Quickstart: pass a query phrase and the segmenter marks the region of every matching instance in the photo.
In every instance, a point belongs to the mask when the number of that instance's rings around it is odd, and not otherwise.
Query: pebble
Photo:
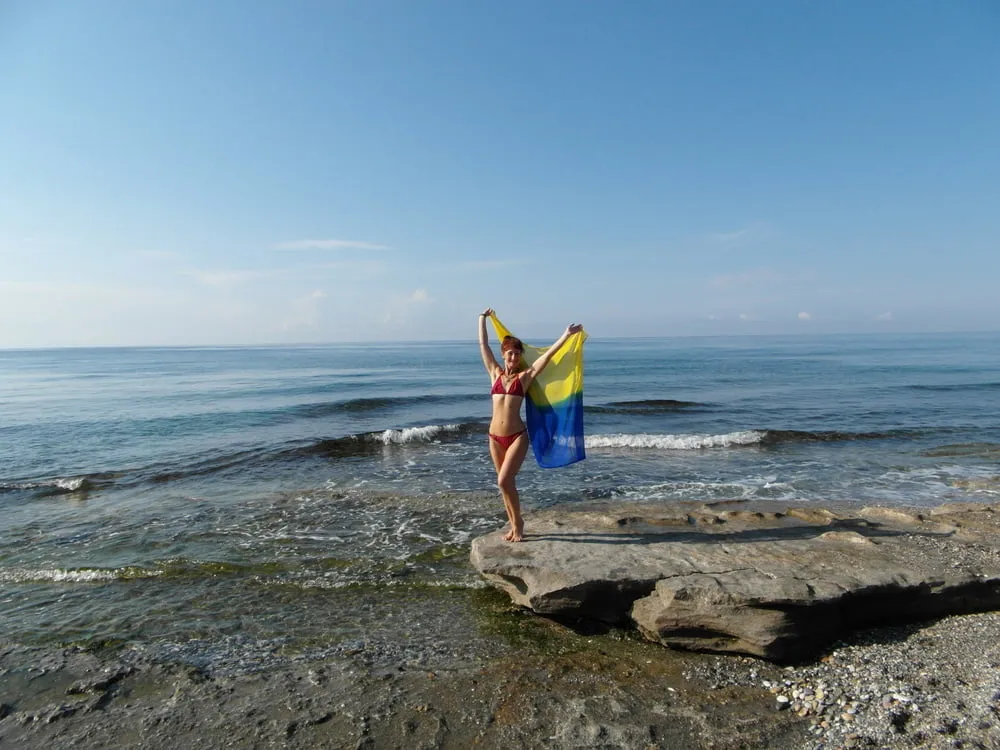
[[[944,618],[934,623],[864,631],[811,664],[757,669],[758,677],[750,681],[745,670],[736,669],[734,660],[719,656],[718,667],[707,680],[720,685],[752,685],[773,695],[778,710],[786,710],[807,720],[805,729],[822,750],[851,747],[896,749],[939,747],[930,737],[941,737],[945,747],[1000,748],[1000,656],[1000,612]]]

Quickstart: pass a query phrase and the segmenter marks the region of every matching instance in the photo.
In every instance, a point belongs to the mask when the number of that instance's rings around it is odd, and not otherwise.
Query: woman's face
[[[505,350],[503,353],[505,367],[509,370],[515,369],[519,364],[521,357],[521,351],[512,347]]]

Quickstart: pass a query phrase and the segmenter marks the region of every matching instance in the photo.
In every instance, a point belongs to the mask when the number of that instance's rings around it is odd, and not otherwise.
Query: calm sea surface
[[[0,639],[29,644],[120,642],[207,663],[235,650],[250,660],[255,649],[336,649],[364,639],[445,638],[452,624],[443,598],[430,627],[413,628],[414,602],[481,585],[466,563],[470,539],[501,526],[504,516],[486,443],[490,385],[473,342],[258,348],[167,348],[0,351]],[[663,504],[684,500],[775,500],[929,506],[952,501],[996,502],[1000,491],[1000,334],[589,340],[585,352],[587,460],[565,469],[540,470],[529,456],[519,480],[530,539],[532,509],[584,500],[623,500]]]

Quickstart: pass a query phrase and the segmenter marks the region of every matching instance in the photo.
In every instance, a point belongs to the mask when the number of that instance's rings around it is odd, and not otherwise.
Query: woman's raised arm
[[[481,356],[484,365],[491,378],[500,368],[489,345],[486,324],[486,318],[495,314],[492,308],[487,308],[484,312],[479,314],[479,341]]]
[[[528,371],[533,380],[544,369],[555,354],[571,336],[583,330],[582,324],[570,324],[563,333],[531,366]]]

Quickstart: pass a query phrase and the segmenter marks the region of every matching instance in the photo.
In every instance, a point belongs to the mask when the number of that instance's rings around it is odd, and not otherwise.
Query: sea
[[[375,643],[428,645],[469,640],[469,596],[484,585],[467,560],[472,539],[501,528],[506,521],[487,447],[491,386],[474,341],[210,348],[76,348],[0,352],[0,642],[37,646],[125,647],[219,671],[251,670],[271,656],[340,653]],[[563,469],[540,469],[529,456],[518,478],[529,543],[532,511],[562,505],[640,503],[655,507],[691,501],[928,507],[954,502],[1000,503],[1000,333],[612,339],[589,338],[584,348],[586,459]]]

